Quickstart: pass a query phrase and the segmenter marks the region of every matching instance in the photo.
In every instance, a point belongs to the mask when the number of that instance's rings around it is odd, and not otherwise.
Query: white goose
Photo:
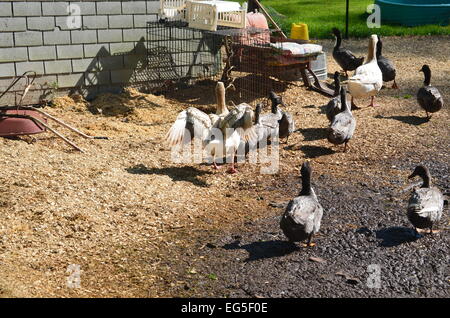
[[[218,82],[215,89],[217,104],[217,109],[215,114],[208,114],[194,107],[190,107],[179,113],[175,121],[166,135],[166,140],[171,147],[179,145],[183,143],[188,143],[192,140],[200,137],[203,147],[207,146],[210,142],[212,129],[219,126],[222,119],[226,117],[229,113],[229,111],[226,106],[225,99],[225,90],[223,82]],[[214,167],[217,167],[214,161],[213,163]],[[214,152],[209,154],[214,156]],[[213,147],[211,151],[215,151]]]
[[[354,98],[358,98],[371,97],[371,102],[369,106],[376,106],[374,103],[374,97],[382,87],[383,82],[382,73],[377,63],[376,54],[376,45],[378,40],[377,35],[371,35],[366,63],[357,68],[354,75],[348,79],[348,89],[352,97],[351,99],[352,109],[356,109],[358,108],[354,103]]]

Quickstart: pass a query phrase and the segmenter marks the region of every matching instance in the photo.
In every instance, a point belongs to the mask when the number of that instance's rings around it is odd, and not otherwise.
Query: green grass
[[[286,17],[280,19],[274,14],[275,21],[280,22],[280,26],[287,35],[290,33],[291,25],[294,21],[308,24],[310,38],[332,38],[331,31],[332,27],[339,27],[344,33],[345,27],[345,0],[263,0],[260,2],[270,10],[272,8]],[[415,27],[407,27],[399,25],[390,25],[382,23],[380,28],[368,28],[366,24],[366,20],[369,14],[365,12],[368,4],[374,4],[374,0],[350,0],[349,27],[349,36],[359,38],[368,36],[372,34],[377,34],[386,36],[421,35],[450,35],[450,26],[427,25]]]

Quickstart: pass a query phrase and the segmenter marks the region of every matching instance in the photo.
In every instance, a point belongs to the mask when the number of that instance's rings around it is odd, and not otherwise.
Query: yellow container
[[[293,23],[291,29],[291,36],[289,36],[293,39],[304,40],[309,40],[308,28],[307,24],[303,23]]]

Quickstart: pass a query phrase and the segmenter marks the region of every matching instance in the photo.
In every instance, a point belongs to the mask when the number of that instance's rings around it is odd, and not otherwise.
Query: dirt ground
[[[398,90],[383,88],[376,99],[381,107],[365,107],[354,112],[357,122],[356,130],[347,153],[327,142],[325,133],[328,123],[322,107],[330,99],[301,86],[301,82],[292,84],[282,95],[289,111],[293,113],[298,131],[280,149],[280,171],[272,175],[260,174],[260,165],[240,164],[236,175],[227,174],[224,169],[216,171],[206,164],[176,164],[172,162],[170,150],[164,142],[164,136],[179,112],[189,105],[214,110],[214,85],[198,86],[160,96],[141,94],[131,89],[121,95],[105,95],[91,103],[75,98],[62,98],[45,110],[90,135],[107,136],[109,140],[90,140],[60,129],[85,152],[80,153],[49,133],[14,139],[0,139],[2,172],[0,178],[0,297],[231,297],[362,297],[450,297],[450,260],[449,217],[447,211],[437,227],[442,231],[432,236],[414,237],[405,214],[410,182],[406,178],[417,164],[424,163],[429,167],[435,183],[444,193],[449,191],[449,151],[450,41],[448,37],[392,37],[384,39],[384,55],[396,62]],[[312,161],[313,185],[325,211],[316,247],[308,249],[288,245],[279,228],[279,218],[284,211],[283,205],[300,191],[299,167],[306,158]],[[427,121],[415,98],[424,76],[418,71],[424,63],[431,66],[433,83],[444,96],[444,108]],[[371,263],[381,267],[381,289],[368,288],[366,284]],[[80,288],[69,288],[66,280],[74,274],[67,268],[71,264],[80,265]],[[358,55],[366,55],[367,40],[350,40],[343,43]],[[330,75],[339,68],[331,58],[332,41],[320,41],[327,53],[328,71]],[[361,100],[359,105],[367,105],[370,100]]]

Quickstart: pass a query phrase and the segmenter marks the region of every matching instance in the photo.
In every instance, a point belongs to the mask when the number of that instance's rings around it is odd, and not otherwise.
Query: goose
[[[278,105],[286,106],[282,100],[282,97],[277,95],[275,92],[271,91],[269,95],[269,99],[271,100],[272,104],[272,113],[276,113],[277,115],[279,126],[279,138],[286,138],[286,144],[288,141],[289,136],[295,131],[295,123],[292,114],[278,107]],[[273,111],[276,107],[276,112]]]
[[[218,128],[218,127],[222,119],[229,114],[225,101],[225,90],[223,82],[218,82],[215,89],[217,104],[217,109],[215,114],[208,114],[194,107],[190,107],[179,113],[175,121],[167,133],[165,137],[169,146],[173,147],[183,143],[187,143],[194,139],[199,138],[202,143],[202,147],[206,147],[211,141],[212,128]],[[213,163],[213,167],[217,169],[218,168],[214,159]],[[214,155],[214,148],[211,148],[213,152],[209,154]],[[217,140],[212,144],[217,143]]]
[[[254,122],[254,112],[250,105],[242,102],[233,109],[222,119],[220,121],[217,127],[221,130],[225,141],[222,145],[225,153],[231,155],[231,166],[228,172],[233,174],[237,172],[234,162],[236,152],[240,146],[241,142],[255,143],[257,139]],[[219,143],[222,141],[215,141]]]
[[[374,104],[374,97],[382,87],[383,80],[382,77],[382,73],[377,63],[376,54],[376,45],[378,40],[377,35],[372,35],[369,42],[368,54],[366,63],[358,67],[355,72],[354,76],[350,77],[348,81],[348,90],[352,96],[351,101],[352,109],[359,109],[354,103],[354,98],[361,98],[371,96],[371,102],[369,106],[378,106]]]
[[[264,138],[268,141],[271,141],[273,137],[279,135],[279,121],[282,119],[278,119],[279,115],[277,113],[278,106],[272,105],[271,112],[266,114],[261,115],[262,105],[258,103],[255,113],[255,123],[258,128],[258,142],[261,142]]]
[[[246,157],[249,152],[266,146],[272,141],[272,137],[278,136],[278,121],[275,114],[270,113],[261,115],[263,106],[259,102],[256,106],[254,114],[255,114],[254,123],[255,132],[257,137],[253,142],[246,142],[245,147],[245,153]]]
[[[216,114],[208,114],[194,107],[190,107],[179,113],[175,121],[166,135],[166,140],[170,146],[175,146],[181,144],[183,140],[189,140],[191,139],[184,135],[188,132],[190,133],[189,137],[194,136],[194,137],[199,136],[203,142],[205,141],[211,128],[218,125],[221,119],[223,119],[229,112],[225,102],[225,90],[223,82],[218,82],[215,89],[217,105]],[[197,129],[200,135],[194,135],[194,129]]]
[[[340,94],[341,104],[341,108],[340,113],[336,114],[329,128],[328,137],[328,141],[334,144],[340,144],[345,143],[344,152],[346,152],[347,148],[347,144],[352,137],[356,126],[356,121],[347,103],[346,98],[346,91],[344,87],[341,87]]]
[[[397,84],[395,79],[396,77],[396,70],[394,65],[392,61],[382,55],[382,42],[380,36],[378,36],[378,40],[376,48],[376,53],[377,63],[382,73],[382,78],[384,82],[388,82],[393,81],[393,83],[392,88],[397,89],[399,88]]]
[[[364,61],[364,57],[360,57],[358,58],[349,50],[341,47],[342,38],[340,30],[336,28],[333,28],[332,31],[336,39],[335,45],[333,51],[333,57],[337,64],[342,68],[345,73],[345,76],[348,77],[348,71],[353,71],[359,67]]]
[[[422,165],[418,165],[408,179],[412,179],[416,176],[422,177],[423,183],[420,188],[413,190],[408,203],[407,216],[409,220],[415,228],[416,235],[418,235],[417,228],[422,229],[428,228],[431,235],[433,232],[432,225],[442,217],[444,202],[444,197],[438,188],[431,185],[431,177],[428,169]]]
[[[302,189],[299,195],[289,202],[283,215],[280,222],[280,226],[284,234],[290,242],[295,242],[307,240],[306,246],[310,247],[316,245],[310,241],[312,241],[313,235],[319,231],[323,213],[323,209],[317,198],[316,194],[311,186],[311,176],[312,170],[310,164],[306,160],[301,167]]]
[[[336,114],[340,112],[341,108],[341,107],[340,86],[341,88],[339,77],[339,72],[335,72],[334,75],[334,97],[328,103],[326,106],[326,115],[329,121],[332,122]]]
[[[443,98],[438,89],[430,85],[431,75],[431,68],[427,65],[423,65],[419,72],[423,72],[425,78],[423,87],[420,88],[417,94],[417,100],[419,104],[426,112],[427,117],[429,120],[432,116],[428,113],[433,113],[439,111],[443,106]]]

